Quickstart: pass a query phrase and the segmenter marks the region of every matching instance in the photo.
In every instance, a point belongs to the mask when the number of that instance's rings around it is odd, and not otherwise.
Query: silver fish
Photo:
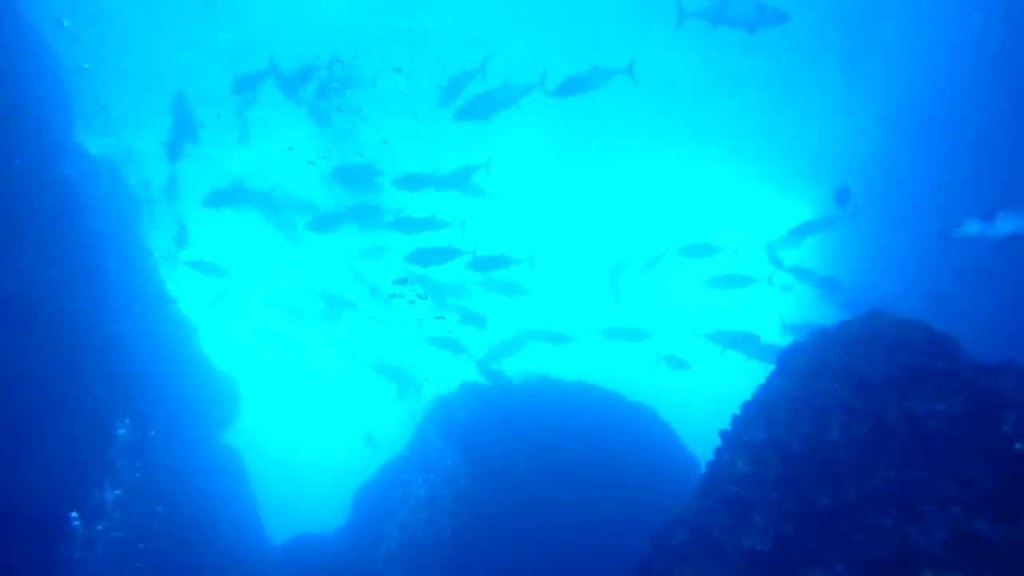
[[[470,98],[454,110],[452,117],[455,121],[466,122],[481,122],[490,120],[502,113],[514,108],[545,83],[546,75],[545,71],[537,81],[525,83],[507,82],[495,87],[480,92]]]
[[[445,245],[441,246],[427,246],[414,249],[406,254],[404,258],[405,263],[421,268],[431,268],[445,265],[461,258],[468,254],[465,250],[459,248],[451,245]]]
[[[720,0],[704,8],[689,10],[685,7],[684,0],[677,0],[676,5],[677,14],[676,21],[677,29],[690,20],[702,20],[712,26],[742,30],[753,34],[763,29],[782,26],[790,22],[791,18],[786,11],[757,0]]]
[[[554,98],[567,98],[586,94],[598,90],[620,76],[627,76],[631,81],[636,82],[635,71],[635,59],[624,66],[620,67],[594,66],[584,71],[569,75],[550,90],[544,89],[547,95]]]
[[[463,70],[448,78],[439,91],[438,104],[441,108],[447,108],[455,104],[472,83],[479,79],[486,79],[488,66],[490,61],[490,55],[483,58],[480,62],[473,66]]]

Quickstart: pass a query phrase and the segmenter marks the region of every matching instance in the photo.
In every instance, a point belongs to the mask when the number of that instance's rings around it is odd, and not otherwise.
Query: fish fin
[[[636,83],[637,79],[635,74],[635,70],[636,58],[634,57],[629,63],[625,69],[625,73],[632,82]]]

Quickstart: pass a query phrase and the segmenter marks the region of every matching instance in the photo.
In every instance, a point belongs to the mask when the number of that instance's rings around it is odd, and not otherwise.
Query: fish
[[[464,283],[448,282],[435,279],[425,274],[419,274],[413,273],[408,276],[411,282],[417,286],[429,299],[441,305],[444,305],[454,300],[464,299],[469,296],[470,292],[468,288]]]
[[[994,212],[982,217],[967,218],[951,231],[951,237],[959,239],[976,239],[992,241],[999,241],[1017,238],[1024,238],[1024,210],[1005,210]]]
[[[369,194],[379,191],[379,184],[378,179],[383,172],[375,165],[369,162],[340,163],[331,171],[331,180],[344,189],[360,194]]]
[[[234,76],[231,86],[231,93],[235,96],[245,96],[254,93],[266,83],[273,76],[270,66],[241,73]]]
[[[467,251],[452,245],[439,245],[435,246],[425,246],[413,249],[404,256],[404,263],[421,268],[431,268],[445,265],[453,262],[467,255]]]
[[[704,338],[716,345],[724,351],[731,351],[739,354],[751,360],[763,363],[774,364],[783,349],[781,346],[764,342],[760,336],[755,333],[743,330],[718,330],[704,334]]]
[[[387,221],[382,225],[386,229],[404,235],[415,235],[444,230],[450,228],[454,225],[452,222],[432,216],[417,217],[413,216],[400,216]]]
[[[320,292],[319,298],[322,306],[321,318],[326,321],[331,322],[335,322],[350,311],[357,309],[357,305],[351,300],[338,294],[328,291]]]
[[[500,341],[489,349],[478,359],[477,364],[486,367],[493,366],[518,354],[523,350],[533,344],[540,343],[559,346],[574,342],[574,338],[566,333],[544,329],[533,329],[519,332],[507,339]]]
[[[483,189],[475,180],[476,176],[482,171],[491,169],[491,160],[485,162],[465,164],[439,174],[434,187],[435,191],[460,193],[467,196],[478,197],[486,195]]]
[[[545,83],[546,77],[546,72],[535,82],[506,82],[498,86],[480,92],[471,97],[453,111],[452,117],[455,121],[464,122],[481,122],[490,120],[501,114],[514,108]]]
[[[832,199],[833,206],[840,211],[848,209],[852,203],[853,195],[851,188],[846,183],[838,186],[833,190]]]
[[[448,108],[454,105],[474,82],[479,79],[486,80],[487,72],[491,56],[487,55],[480,61],[476,64],[459,72],[448,78],[440,88],[438,96],[438,106],[442,108]]]
[[[275,60],[271,59],[269,66],[270,73],[275,85],[284,97],[295,104],[303,104],[303,95],[313,83],[321,72],[321,66],[314,64],[307,64],[291,70],[285,70],[280,67]]]
[[[716,330],[704,334],[703,337],[721,348],[728,350],[735,350],[747,348],[759,344],[762,340],[760,336],[755,333],[744,330]]]
[[[307,219],[304,225],[306,231],[320,235],[332,234],[346,227],[350,227],[362,229],[375,229],[381,227],[386,220],[387,214],[381,207],[375,204],[355,204],[342,209],[333,210],[321,212]]]
[[[486,315],[461,305],[457,304],[445,303],[442,308],[444,312],[453,314],[457,316],[457,320],[460,324],[480,330],[486,330],[489,325],[489,321]]]
[[[394,177],[391,181],[392,186],[396,189],[412,193],[416,193],[435,189],[438,181],[438,175],[433,172],[410,172]]]
[[[670,248],[650,257],[641,264],[640,269],[643,272],[649,272],[657,268],[672,251]]]
[[[222,265],[207,260],[199,259],[186,259],[178,261],[180,264],[204,276],[214,279],[222,280],[228,278],[230,274]]]
[[[649,340],[653,335],[650,331],[642,328],[618,326],[615,326],[606,328],[601,331],[601,335],[608,340],[635,344]]]
[[[687,22],[691,20],[702,20],[714,27],[719,27],[737,29],[753,34],[763,29],[783,26],[791,21],[789,13],[777,7],[765,3],[759,0],[718,0],[712,4],[702,8],[691,10],[686,9],[684,0],[676,0],[676,29],[680,28]]]
[[[771,248],[775,251],[792,250],[799,248],[810,239],[835,229],[845,220],[845,216],[840,214],[830,214],[809,219],[801,222],[789,229],[781,236],[770,243]]]
[[[269,225],[288,238],[294,239],[300,220],[320,210],[316,203],[298,196],[283,194],[272,188],[261,188],[248,185],[240,180],[235,180],[228,184],[211,190],[204,198],[201,204],[203,208],[213,210],[231,210],[239,212],[249,212],[261,218]]]
[[[409,369],[399,365],[385,362],[377,361],[372,366],[374,371],[394,386],[396,395],[400,401],[404,401],[416,400],[421,397],[423,385],[419,377]]]
[[[420,172],[411,172],[399,175],[392,179],[391,184],[396,189],[412,193],[428,191],[461,193],[467,196],[483,196],[484,192],[482,188],[475,180],[476,175],[483,170],[489,169],[491,161],[461,165],[446,171]]]
[[[692,370],[692,365],[690,362],[679,356],[674,354],[665,354],[660,357],[660,361],[668,368],[673,371],[679,372]]]
[[[761,278],[745,274],[735,273],[725,273],[708,278],[703,284],[708,288],[720,291],[728,291],[745,289],[766,281],[770,282],[770,279]]]
[[[780,330],[796,340],[802,340],[806,338],[810,335],[824,328],[824,324],[809,322],[788,322],[780,318]]]
[[[570,98],[593,92],[605,86],[620,76],[627,76],[631,81],[636,82],[635,69],[635,58],[626,65],[619,67],[612,67],[596,65],[584,71],[569,75],[551,89],[544,89],[545,94],[553,98]]]
[[[842,281],[834,277],[823,274],[806,267],[793,265],[780,269],[801,284],[812,288],[820,292],[830,294],[838,294],[842,292],[844,287]]]
[[[189,229],[184,220],[179,217],[175,223],[175,228],[172,243],[172,247],[176,253],[181,253],[190,245],[190,238]]]
[[[433,347],[446,352],[456,357],[472,357],[472,353],[462,341],[456,338],[449,336],[442,335],[440,336],[425,337],[424,341]]]
[[[756,362],[767,364],[775,364],[785,348],[783,346],[762,341],[757,344],[746,349],[738,352],[747,358]]]
[[[511,280],[489,276],[484,276],[479,283],[480,287],[488,291],[503,297],[510,298],[520,297],[528,295],[529,291],[526,287],[519,283]]]
[[[711,258],[717,256],[726,252],[726,248],[714,243],[708,242],[697,242],[680,245],[676,250],[677,255],[683,258],[695,260]]]
[[[271,188],[261,188],[248,185],[241,180],[236,179],[226,185],[212,189],[204,198],[201,204],[203,208],[218,210],[230,209],[263,212],[308,213],[317,211],[318,207],[316,203],[297,196],[284,195]]]
[[[504,254],[487,254],[483,255],[475,255],[467,261],[466,268],[471,271],[484,275],[507,270],[511,268],[519,266],[528,262],[532,263],[533,257],[528,260]]]
[[[168,138],[164,145],[165,158],[172,165],[178,164],[183,157],[187,147],[198,143],[199,133],[199,126],[192,108],[183,91],[177,90],[171,108],[171,126]]]

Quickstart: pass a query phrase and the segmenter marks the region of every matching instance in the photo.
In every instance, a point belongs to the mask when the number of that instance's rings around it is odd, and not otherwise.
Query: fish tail
[[[537,85],[540,89],[542,91],[546,93],[548,92],[547,83],[547,69],[545,68],[541,73],[537,83]]]
[[[632,82],[638,82],[635,74],[635,69],[636,59],[637,58],[633,57],[625,69],[625,72]]]

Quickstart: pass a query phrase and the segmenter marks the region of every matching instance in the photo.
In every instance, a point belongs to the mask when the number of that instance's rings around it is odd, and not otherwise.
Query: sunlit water
[[[713,330],[746,330],[776,345],[792,341],[786,323],[829,323],[851,311],[772,268],[765,246],[802,221],[836,212],[835,190],[849,185],[856,210],[835,230],[786,253],[786,262],[840,278],[852,287],[871,283],[845,255],[852,225],[880,200],[878,162],[898,146],[886,123],[908,102],[904,92],[934,69],[904,35],[908,22],[927,25],[913,9],[867,11],[855,20],[818,2],[779,2],[796,16],[789,25],[752,34],[690,22],[676,30],[673,2],[446,2],[150,2],[57,0],[33,5],[30,11],[60,53],[75,93],[79,139],[94,153],[115,159],[145,204],[144,232],[173,296],[196,325],[208,356],[239,382],[243,412],[227,440],[240,449],[249,468],[268,530],[277,541],[299,531],[328,529],[343,521],[351,494],[380,464],[397,453],[434,397],[481,378],[474,360],[523,331],[542,330],[567,335],[571,341],[530,345],[497,366],[510,376],[540,374],[591,381],[654,407],[704,461],[719,442],[717,433],[772,367],[722,349],[703,336]],[[326,211],[353,203],[354,193],[330,178],[337,165],[364,162],[380,168],[379,189],[361,196],[398,215],[439,217],[453,226],[416,236],[352,227],[317,235],[247,212],[204,208],[207,193],[236,183]],[[466,96],[505,82],[555,81],[594,65],[624,66],[635,60],[635,81],[622,74],[594,93],[559,100],[535,91],[517,106],[486,122],[458,122],[437,102],[444,81],[488,58],[487,72],[467,89]],[[335,76],[334,92],[322,98],[329,127],[269,83],[240,98],[231,88],[236,76],[266,67],[271,57],[286,71],[309,65]],[[397,175],[487,163],[474,179],[483,195],[401,190],[389,184]],[[198,122],[199,136],[172,171],[165,154],[174,96],[181,90]],[[422,270],[403,261],[412,249],[428,245],[453,245],[467,254],[443,266]],[[473,254],[507,254],[524,262],[485,276],[465,268]],[[718,289],[705,281],[730,272],[765,280],[740,289]],[[417,393],[405,393],[380,365],[398,366],[415,375]],[[716,256],[697,260],[675,252],[690,242],[723,247]],[[608,327],[647,332],[639,343],[609,338]],[[454,354],[429,343],[442,335],[460,342],[470,354]],[[216,263],[217,273],[203,273],[183,262]],[[450,300],[437,296],[438,285],[461,293]],[[486,319],[486,326],[465,316],[466,310]]]

